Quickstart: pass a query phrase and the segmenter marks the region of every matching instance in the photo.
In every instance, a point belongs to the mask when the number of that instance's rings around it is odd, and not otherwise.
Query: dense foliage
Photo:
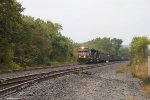
[[[150,41],[147,37],[143,36],[141,37],[134,37],[130,45],[131,47],[131,54],[133,59],[135,63],[140,62],[140,63],[144,61],[143,60],[147,58],[148,52],[148,46],[150,43]]]
[[[7,64],[8,66],[12,65],[12,66],[14,65],[15,67],[15,63],[13,61],[13,56],[14,58],[13,53],[14,53],[13,50],[14,45],[16,42],[16,35],[20,35],[18,33],[19,30],[18,30],[21,26],[22,21],[22,17],[21,13],[23,10],[23,9],[19,3],[18,3],[14,0],[1,0],[0,3],[0,64],[5,64],[3,65]]]
[[[88,47],[96,49],[102,52],[103,53],[109,54],[112,55],[125,56],[129,56],[129,49],[124,47],[122,47],[121,43],[122,45],[122,41],[123,40],[114,38],[112,39],[108,38],[104,37],[105,38],[98,38],[94,39],[91,41],[89,41],[83,44],[86,45]]]
[[[76,49],[72,40],[66,37],[61,35],[60,31],[62,30],[62,26],[56,23],[53,23],[49,21],[46,22],[40,19],[35,19],[29,16],[24,16],[20,13],[24,10],[23,9],[19,3],[14,0],[4,0],[0,1],[0,66],[6,67],[32,66],[42,64],[48,64],[50,65],[52,61],[61,62],[72,62],[76,60]]]

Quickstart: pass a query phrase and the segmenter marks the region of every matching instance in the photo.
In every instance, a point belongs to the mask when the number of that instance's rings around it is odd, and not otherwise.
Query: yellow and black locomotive
[[[104,54],[105,53],[100,53],[98,50],[92,49],[82,46],[80,47],[79,47],[77,51],[78,51],[78,61],[79,65],[81,63],[95,63],[106,62],[108,59],[109,61],[109,59],[108,55]]]

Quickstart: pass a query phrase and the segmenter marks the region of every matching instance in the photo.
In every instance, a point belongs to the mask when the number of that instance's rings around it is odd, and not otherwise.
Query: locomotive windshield
[[[83,48],[85,49],[79,48],[78,47],[78,52],[88,52],[90,50],[87,48]]]
[[[78,54],[81,55],[87,55],[89,51],[89,49],[87,48],[78,48]]]

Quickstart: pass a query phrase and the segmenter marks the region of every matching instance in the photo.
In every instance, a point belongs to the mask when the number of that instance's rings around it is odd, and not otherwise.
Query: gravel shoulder
[[[145,94],[142,89],[140,85],[142,82],[138,79],[132,77],[130,73],[120,74],[116,74],[116,72],[117,68],[121,66],[123,63],[116,63],[118,64],[109,65],[98,68],[93,69],[83,72],[84,73],[74,74],[68,75],[54,79],[49,80],[34,84],[34,85],[19,92],[6,97],[7,99],[10,98],[20,98],[23,100],[150,100],[150,96]]]

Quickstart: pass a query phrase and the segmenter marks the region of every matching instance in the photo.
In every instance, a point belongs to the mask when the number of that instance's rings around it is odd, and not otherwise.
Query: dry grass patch
[[[146,93],[150,95],[150,84],[145,84],[143,88]]]
[[[117,72],[115,73],[122,73],[131,72],[133,76],[138,78],[142,79],[144,83],[143,86],[144,91],[148,94],[150,94],[150,77],[148,77],[148,63],[144,62],[146,63],[144,63],[133,65],[130,66],[130,63],[128,63],[118,68]],[[134,98],[129,98],[126,100],[137,100]]]
[[[148,69],[147,65],[148,67],[147,63],[140,63],[142,64],[138,64],[131,67],[131,71],[133,76],[143,79],[146,79],[148,76]]]
[[[150,77],[149,77],[145,79],[143,79],[143,83],[144,82],[143,88],[146,93],[150,95]]]
[[[127,63],[123,65],[118,68],[116,72],[117,74],[121,73],[125,73],[129,72],[131,68],[130,69],[129,63]]]
[[[116,73],[125,73],[130,71],[131,69],[129,65],[129,63],[127,63],[121,66],[117,69]]]
[[[144,89],[145,93],[150,94],[150,78],[148,76],[148,64],[146,63],[142,63],[140,64],[134,65],[130,68],[132,68],[131,72],[133,76],[139,78],[143,80],[144,84],[143,85],[143,91]]]

